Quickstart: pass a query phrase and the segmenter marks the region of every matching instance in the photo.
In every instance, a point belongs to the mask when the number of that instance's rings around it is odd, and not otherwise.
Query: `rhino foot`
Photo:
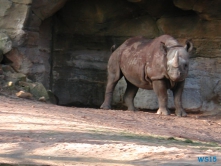
[[[134,112],[138,111],[138,109],[134,107],[128,107],[129,112],[130,111],[134,111]]]
[[[165,108],[159,108],[156,114],[169,115],[171,114],[169,109]]]
[[[187,113],[182,109],[176,109],[175,112],[176,116],[181,117],[186,117],[187,115]]]
[[[134,107],[134,105],[133,104],[129,104],[123,103],[124,106],[127,107],[128,112],[129,111],[134,111],[134,112],[138,110]]]
[[[111,108],[111,106],[103,104],[99,107],[102,109],[106,110],[110,110]]]

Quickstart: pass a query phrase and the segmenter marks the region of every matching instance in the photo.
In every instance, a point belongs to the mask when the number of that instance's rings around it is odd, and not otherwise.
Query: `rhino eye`
[[[188,64],[185,64],[184,67],[187,68],[188,68]]]

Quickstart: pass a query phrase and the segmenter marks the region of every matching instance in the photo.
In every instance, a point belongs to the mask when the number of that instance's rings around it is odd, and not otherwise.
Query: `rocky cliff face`
[[[12,65],[14,69],[27,75],[30,79],[42,82],[46,87],[51,89],[59,98],[60,104],[67,105],[90,106],[97,107],[102,103],[106,82],[106,67],[108,59],[111,53],[109,48],[115,44],[119,46],[124,40],[132,36],[141,35],[149,38],[153,38],[163,34],[168,34],[174,36],[182,43],[187,39],[191,38],[194,44],[195,50],[190,62],[190,68],[189,75],[187,79],[183,96],[184,107],[188,110],[200,110],[205,111],[218,109],[221,102],[221,35],[220,27],[221,25],[221,12],[219,8],[221,4],[220,0],[208,1],[204,0],[200,1],[194,0],[109,0],[105,1],[91,0],[2,0],[0,3],[0,32],[9,37],[7,47],[1,42],[0,49],[5,50],[2,54],[13,62]],[[135,105],[140,108],[153,109],[157,108],[157,99],[155,95],[152,91],[140,90],[135,99]],[[114,105],[121,105],[123,93],[125,88],[125,83],[122,79],[115,89]],[[168,91],[170,96],[169,101],[170,108],[173,108],[172,94]],[[3,40],[5,44],[7,40]]]
[[[49,79],[50,67],[49,60],[51,53],[51,18],[48,18],[65,5],[66,0],[54,0],[50,1],[36,0],[2,0],[0,3],[0,33],[4,33],[6,35],[11,39],[12,43],[11,47],[11,51],[4,55],[9,60],[13,62],[12,66],[16,71],[21,72],[25,74],[31,79],[44,83],[47,88],[49,83]]]

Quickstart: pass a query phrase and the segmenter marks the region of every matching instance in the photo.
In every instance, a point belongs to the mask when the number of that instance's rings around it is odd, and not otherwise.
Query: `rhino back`
[[[133,37],[135,38],[131,38],[124,42],[120,48],[121,49],[120,62],[120,67],[123,74],[128,81],[140,88],[147,89],[152,89],[150,82],[145,79],[145,66],[147,59],[147,52],[148,54],[148,55],[152,53],[148,53],[152,40],[148,40],[142,37]]]

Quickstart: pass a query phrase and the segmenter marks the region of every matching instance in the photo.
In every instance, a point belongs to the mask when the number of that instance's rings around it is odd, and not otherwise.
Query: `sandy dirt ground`
[[[0,94],[0,165],[7,164],[47,165],[66,166],[72,165],[83,166],[148,166],[157,165],[162,166],[191,165],[221,165],[221,116],[207,116],[200,114],[190,114],[185,118],[177,117],[173,115],[169,116],[156,115],[155,113],[138,111],[136,112],[117,110],[106,110],[86,108],[66,107],[53,105],[31,100]],[[199,162],[198,157],[205,157],[209,157],[209,162]]]

